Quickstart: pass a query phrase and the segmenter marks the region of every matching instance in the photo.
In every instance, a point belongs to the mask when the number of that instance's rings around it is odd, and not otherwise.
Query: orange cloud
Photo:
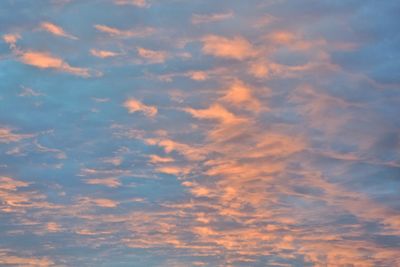
[[[0,190],[4,190],[13,191],[17,190],[20,187],[26,187],[30,184],[25,182],[16,180],[12,178],[3,176],[0,176]]]
[[[85,68],[73,67],[66,63],[62,59],[45,52],[26,51],[28,52],[23,52],[20,56],[20,60],[24,63],[28,65],[34,66],[39,68],[46,69],[48,68],[53,69],[60,71],[65,72],[84,77],[90,77],[91,75],[89,69]]]
[[[204,156],[206,152],[205,150],[199,149],[193,145],[189,145],[165,138],[161,137],[163,138],[150,138],[144,139],[145,143],[151,145],[156,145],[163,148],[166,153],[170,153],[174,151],[175,151],[187,158],[187,159],[192,160],[199,160],[204,159]]]
[[[138,47],[137,50],[139,56],[145,59],[151,63],[163,63],[166,59],[168,55],[166,52],[162,51],[158,51],[142,48]]]
[[[208,74],[206,72],[202,71],[190,71],[192,72],[188,72],[187,75],[188,76],[193,80],[198,81],[203,81],[207,79],[208,78]]]
[[[102,198],[98,198],[96,199],[89,199],[89,201],[93,203],[95,205],[101,207],[108,208],[112,208],[117,207],[119,203],[113,200],[109,199]]]
[[[21,140],[33,137],[35,135],[29,134],[17,134],[12,132],[12,129],[4,127],[0,127],[0,143],[4,143],[17,142]]]
[[[156,116],[158,111],[156,107],[143,104],[143,103],[135,99],[131,98],[124,102],[123,106],[128,109],[129,114],[130,113],[141,112],[146,116],[149,117],[154,117]]]
[[[161,157],[157,155],[150,155],[150,162],[154,164],[159,163],[169,163],[174,161],[174,159],[173,158],[165,157]]]
[[[3,40],[9,45],[11,49],[15,49],[16,48],[16,44],[17,40],[21,38],[22,37],[18,34],[7,34],[3,35]]]
[[[185,111],[189,113],[194,117],[200,119],[209,119],[218,120],[222,122],[227,123],[237,122],[238,118],[224,107],[222,105],[215,103],[208,108],[206,109],[198,109],[188,108],[184,109]]]
[[[60,225],[54,222],[49,222],[48,224],[47,222],[46,229],[47,231],[52,232],[60,232],[62,229]]]
[[[190,169],[188,168],[176,166],[165,166],[161,167],[158,167],[156,170],[157,172],[174,175],[188,174],[190,171]]]
[[[246,109],[253,110],[257,112],[260,111],[261,105],[258,99],[253,96],[250,88],[240,80],[235,80],[231,86],[230,87],[226,94],[222,99],[223,100],[227,102],[233,104],[237,106],[242,106]]]
[[[112,57],[120,55],[120,54],[115,52],[103,50],[91,49],[90,52],[93,56],[97,57],[104,58]]]
[[[70,34],[65,32],[61,27],[49,22],[42,22],[40,25],[40,29],[41,29],[50,33],[54,35],[68,38],[72,39],[77,40],[78,38]]]
[[[45,257],[40,258],[32,257],[17,256],[13,254],[6,250],[0,250],[0,263],[4,266],[23,266],[30,267],[28,266],[34,267],[32,266],[43,267],[54,266],[55,263],[51,260],[49,258]]]
[[[204,54],[225,58],[231,58],[241,60],[254,56],[256,52],[254,48],[249,41],[242,37],[238,36],[232,38],[228,38],[220,36],[213,35],[209,35],[202,38],[203,46],[202,50]]]
[[[132,5],[143,8],[146,7],[148,7],[148,2],[147,4],[146,0],[115,0],[115,4],[120,5]]]
[[[118,187],[121,185],[120,181],[116,178],[92,178],[94,179],[89,179],[85,181],[87,184],[96,185],[101,185],[113,188]]]
[[[122,30],[104,25],[100,25],[98,24],[93,26],[100,31],[108,34],[112,36],[124,38],[133,37],[144,37],[149,35],[154,32],[154,29],[149,27],[138,30]]]
[[[205,23],[216,22],[228,19],[233,17],[234,13],[232,11],[225,13],[207,14],[203,15],[195,14],[192,16],[192,24],[200,24]]]
[[[250,64],[249,73],[251,74],[255,77],[257,78],[261,78],[265,77],[269,74],[269,70],[267,64],[268,63],[262,62],[253,62]]]
[[[278,31],[268,35],[269,39],[276,43],[281,44],[289,44],[295,40],[295,36],[293,33],[284,31]]]

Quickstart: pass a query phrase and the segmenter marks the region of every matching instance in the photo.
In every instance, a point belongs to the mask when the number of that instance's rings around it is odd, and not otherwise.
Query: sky
[[[1,0],[0,5],[0,266],[170,266],[174,267],[193,266],[371,266],[392,267],[400,265],[400,0],[348,0],[221,0],[39,0],[35,1]]]

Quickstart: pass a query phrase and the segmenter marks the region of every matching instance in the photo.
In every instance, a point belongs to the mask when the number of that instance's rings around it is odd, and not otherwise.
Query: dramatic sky
[[[400,1],[396,0],[222,0],[0,0],[0,266],[183,266],[400,266]]]

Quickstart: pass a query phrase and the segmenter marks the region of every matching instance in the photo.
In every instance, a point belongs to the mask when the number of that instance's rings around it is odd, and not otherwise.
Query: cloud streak
[[[147,105],[137,100],[137,99],[132,98],[127,100],[123,103],[123,106],[127,109],[129,113],[133,113],[140,112],[144,114],[145,116],[150,117],[154,117],[157,115],[158,111],[156,107],[154,106]]]
[[[86,1],[52,0],[47,5],[26,1],[0,1],[2,37],[0,52],[0,265],[39,266],[399,266],[400,216],[399,193],[400,141],[398,73],[399,63],[398,1],[270,1],[254,0],[251,4],[238,1],[147,1],[139,0]]]
[[[46,52],[30,51],[23,52],[19,57],[20,61],[25,64],[30,65],[42,69],[53,69],[62,72],[64,72],[79,76],[86,77],[91,77],[90,70],[86,68],[75,67],[71,66],[66,62],[60,58],[57,57],[51,54]]]
[[[48,32],[56,36],[59,36],[75,40],[79,39],[77,37],[70,34],[66,32],[59,26],[49,22],[42,22],[40,25],[40,29]]]

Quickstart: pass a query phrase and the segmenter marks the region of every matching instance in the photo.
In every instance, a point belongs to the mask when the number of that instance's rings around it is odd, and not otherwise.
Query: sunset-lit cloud
[[[94,57],[105,58],[117,56],[120,54],[115,52],[104,50],[91,49],[90,51],[91,55],[96,56]]]
[[[86,180],[87,185],[88,184],[95,185],[101,185],[109,187],[117,187],[121,185],[120,181],[118,179],[114,178],[92,178],[94,179],[90,179]]]
[[[210,119],[219,120],[225,123],[231,123],[237,121],[238,119],[234,114],[229,111],[224,107],[218,104],[215,104],[205,109],[196,109],[188,108],[184,110],[189,113],[193,116],[193,117],[201,119]]]
[[[123,30],[105,25],[94,25],[94,26],[97,30],[108,34],[111,36],[124,38],[133,37],[144,37],[149,35],[153,33],[154,29],[149,27],[145,28],[141,28],[128,30]]]
[[[31,257],[29,255],[25,256],[21,256],[17,255],[16,254],[6,250],[0,250],[0,264],[15,266],[33,266],[44,267],[53,266],[54,262],[48,258],[46,257],[41,258]]]
[[[204,54],[218,57],[227,58],[231,58],[239,60],[245,59],[249,57],[255,56],[256,51],[249,41],[242,37],[238,36],[231,38],[220,36],[213,35],[209,35],[202,38],[203,45],[202,50]]]
[[[135,99],[131,98],[131,99],[126,100],[123,105],[128,111],[129,113],[142,112],[145,116],[149,117],[153,117],[156,116],[158,111],[156,107],[154,106],[147,105]]]
[[[137,50],[139,56],[144,59],[151,63],[163,63],[166,59],[168,55],[167,53],[163,51],[158,51],[144,48],[138,47]]]
[[[239,1],[191,1],[121,0],[99,1],[49,0],[42,3],[23,1],[0,1],[1,18],[0,63],[0,265],[11,266],[386,266],[399,266],[400,216],[399,180],[400,154],[399,32],[398,1],[268,1],[256,0],[250,4]]]
[[[132,5],[143,8],[143,7],[147,7],[148,6],[148,2],[147,4],[146,0],[114,0],[117,5]]]
[[[42,22],[40,25],[40,29],[48,32],[54,35],[69,38],[75,40],[79,39],[78,38],[66,32],[59,26],[49,22]]]
[[[9,45],[11,49],[15,49],[16,47],[16,42],[22,37],[18,34],[13,34],[9,33],[11,34],[5,34],[1,37],[4,37],[2,38],[5,43],[9,44]]]
[[[33,137],[35,135],[29,134],[21,134],[15,133],[11,128],[5,127],[1,127],[0,125],[0,143],[4,143],[17,142],[24,139]]]
[[[66,62],[62,59],[58,57],[46,52],[30,51],[25,51],[20,56],[20,60],[22,63],[43,69],[54,69],[61,72],[66,72],[71,74],[80,76],[87,77],[91,76],[90,69],[77,67],[73,67]]]
[[[194,14],[192,17],[192,23],[195,24],[200,24],[205,23],[216,22],[226,20],[233,17],[234,15],[232,11],[225,13],[203,14]]]
[[[256,111],[256,112],[260,110],[261,106],[261,105],[258,99],[252,95],[251,88],[250,88],[240,80],[235,80],[225,95],[222,99],[228,103],[231,103],[235,105],[243,107],[246,109],[248,109]],[[267,106],[263,107],[267,109]]]

